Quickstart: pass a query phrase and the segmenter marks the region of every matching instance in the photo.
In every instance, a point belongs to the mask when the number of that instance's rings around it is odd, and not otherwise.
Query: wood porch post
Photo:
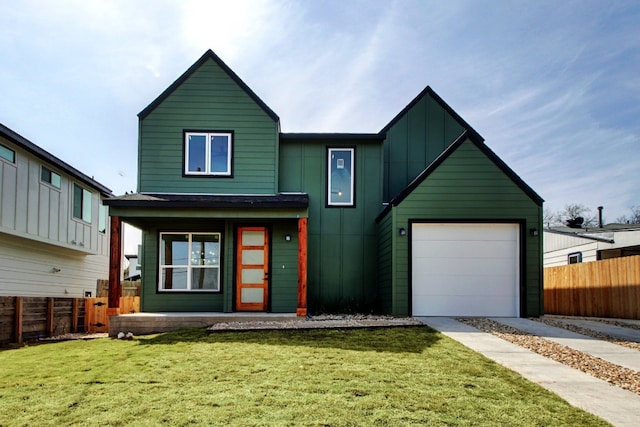
[[[307,218],[298,218],[298,283],[297,306],[297,311],[296,309],[297,316],[307,316]]]
[[[121,220],[119,216],[112,216],[110,220],[110,251],[109,274],[109,284],[108,295],[107,316],[119,315],[119,311],[121,292],[121,269],[122,255]]]

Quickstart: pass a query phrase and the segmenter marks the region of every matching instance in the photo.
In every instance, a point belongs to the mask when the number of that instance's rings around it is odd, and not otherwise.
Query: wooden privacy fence
[[[99,298],[86,298],[85,305],[86,309],[85,324],[86,331],[92,333],[97,333],[108,332],[108,317],[107,313],[108,297],[101,297]],[[128,314],[135,313],[140,311],[140,297],[136,296],[129,296],[127,297],[121,297],[120,300],[119,314]]]
[[[70,333],[81,332],[107,332],[108,325],[108,318],[106,314],[107,298],[61,298],[0,296],[0,344],[17,343]],[[140,297],[122,297],[120,303],[120,313],[139,312]],[[104,304],[94,304],[101,300]],[[99,328],[98,324],[103,324]]]
[[[640,256],[632,256],[606,260],[545,268],[544,273],[544,310],[546,314],[598,317],[640,319]]]
[[[121,297],[140,296],[140,291],[141,281],[121,281]],[[108,297],[109,282],[108,280],[98,280],[97,285],[97,297]]]

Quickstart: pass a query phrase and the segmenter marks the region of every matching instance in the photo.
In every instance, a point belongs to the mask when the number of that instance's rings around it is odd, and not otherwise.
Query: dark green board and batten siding
[[[520,315],[537,316],[542,314],[542,295],[541,236],[531,236],[527,230],[532,229],[542,230],[542,200],[520,181],[512,179],[510,170],[505,172],[506,165],[495,159],[479,139],[473,141],[465,134],[461,141],[457,141],[427,173],[422,182],[409,189],[377,219],[379,242],[388,242],[379,246],[378,258],[381,263],[380,278],[380,290],[388,300],[385,305],[394,315],[410,315],[411,290],[410,285],[410,235],[399,236],[397,230],[404,228],[409,231],[413,222],[516,222],[521,224],[522,252],[523,257],[521,271],[525,292],[519,296],[525,312]],[[388,232],[393,236],[389,243]]]
[[[375,219],[382,209],[382,145],[380,135],[346,135],[330,134],[288,135],[281,136],[280,149],[280,191],[285,192],[306,192],[309,196],[308,243],[308,273],[307,282],[309,310],[313,313],[320,311],[362,311],[375,307],[377,295],[376,238]],[[326,207],[327,171],[327,148],[346,147],[355,148],[355,207]]]
[[[138,192],[153,193],[275,194],[277,190],[277,168],[279,121],[271,115],[232,77],[211,58],[205,58],[168,93],[152,104],[154,108],[146,110],[140,115],[139,134]],[[196,177],[184,176],[184,130],[233,131],[233,144],[232,177]]]
[[[402,191],[430,164],[467,129],[475,133],[468,124],[443,101],[431,88],[427,87],[401,112],[380,132],[386,135],[384,143],[384,179],[383,196],[385,203],[395,197]]]

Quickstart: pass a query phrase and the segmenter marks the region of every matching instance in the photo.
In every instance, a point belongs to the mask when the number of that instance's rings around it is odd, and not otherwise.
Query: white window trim
[[[44,165],[41,165],[40,181],[44,184],[57,190],[61,190],[62,184],[62,178],[60,174],[52,169]],[[45,169],[49,172],[52,179],[51,180],[52,182],[48,182],[42,179],[42,170]],[[56,186],[53,182],[53,177],[54,175],[58,177],[60,184],[59,186]]]
[[[184,171],[185,175],[202,176],[231,176],[232,174],[231,168],[233,136],[231,132],[185,132],[184,143],[185,150],[184,161]],[[227,149],[228,156],[227,157],[227,172],[214,172],[210,170],[211,166],[211,136],[225,136],[228,138]],[[204,135],[206,139],[205,150],[205,171],[198,172],[198,171],[189,171],[189,136]]]
[[[334,147],[332,148],[328,148],[327,153],[327,205],[339,207],[342,206],[347,207],[351,207],[355,205],[355,194],[354,190],[355,176],[355,148],[344,148]],[[350,197],[351,195],[349,202],[331,202],[331,196],[332,181],[331,178],[331,163],[332,153],[337,151],[349,151],[351,155]]]
[[[88,224],[92,224],[93,214],[93,193],[77,183],[72,183],[71,206],[71,212],[72,218],[78,221],[81,221]],[[80,217],[75,215],[75,187],[79,187],[82,191],[81,210]],[[88,218],[86,218],[85,213],[85,207],[88,207]],[[88,205],[89,206],[85,205],[85,200]]]
[[[193,235],[217,235],[220,251],[222,251],[222,233],[218,232],[161,232],[159,237],[158,246],[158,256],[159,260],[158,265],[158,281],[157,288],[159,292],[194,292],[198,293],[205,292],[211,293],[213,292],[217,293],[221,292],[221,284],[220,280],[221,276],[222,263],[221,254],[218,255],[218,265],[201,266],[197,266],[194,268],[217,268],[217,277],[218,289],[191,289],[191,270],[195,267],[190,264],[191,260],[190,255],[188,258],[188,264],[184,265],[180,264],[163,264],[161,247],[164,235],[188,235],[188,247],[191,248],[192,240]],[[163,268],[183,268],[187,270],[187,289],[166,289],[162,287],[162,272]]]

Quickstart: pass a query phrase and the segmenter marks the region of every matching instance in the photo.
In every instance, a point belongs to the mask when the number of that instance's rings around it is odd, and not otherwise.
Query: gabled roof
[[[426,179],[454,152],[466,141],[469,140],[484,154],[507,176],[526,194],[537,204],[541,206],[544,200],[530,187],[503,161],[486,145],[483,142],[481,137],[476,133],[470,130],[465,130],[457,139],[430,164],[398,195],[392,199],[384,210],[380,214],[377,218],[378,221],[384,217],[392,207],[399,205],[408,196]]]
[[[426,86],[423,90],[379,132],[382,134],[386,134],[391,127],[392,127],[425,96],[430,96],[435,101],[463,127],[471,133],[478,139],[484,142],[484,138],[474,129],[456,112],[429,86]]]
[[[279,118],[276,113],[267,106],[239,77],[234,71],[229,68],[210,48],[188,69],[174,82],[143,110],[138,115],[139,119],[143,119],[147,116],[160,104],[168,97],[196,71],[209,60],[213,60],[245,93],[273,120],[279,123]]]
[[[112,196],[112,192],[110,189],[86,175],[62,160],[33,143],[4,125],[0,123],[0,135],[19,146],[19,147],[63,171],[79,181],[97,190],[104,196]]]

